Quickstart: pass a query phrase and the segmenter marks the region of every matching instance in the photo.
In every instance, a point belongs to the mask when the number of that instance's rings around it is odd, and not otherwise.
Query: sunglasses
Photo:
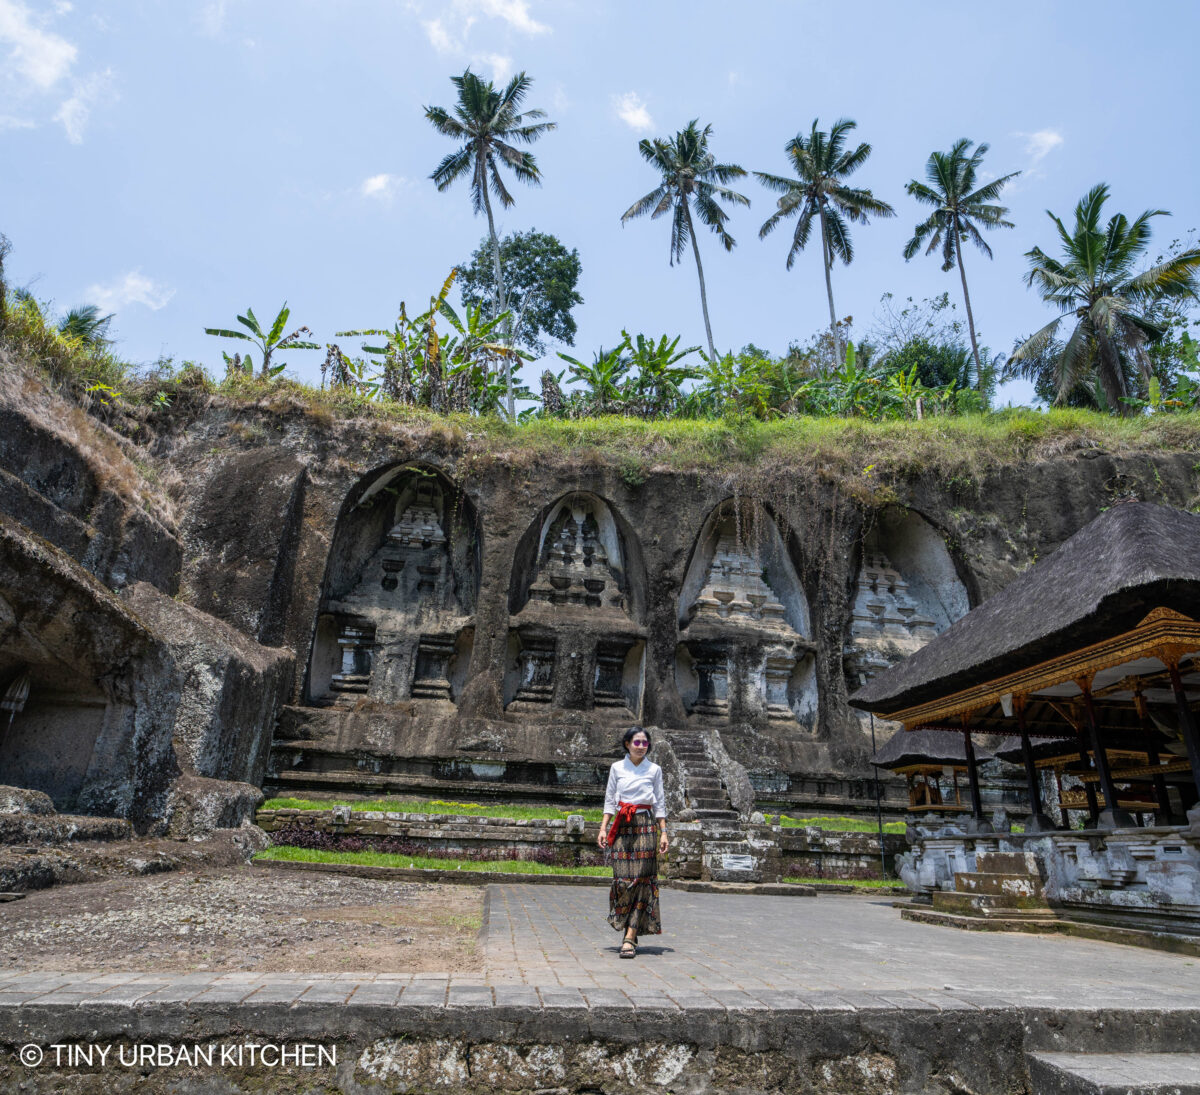
[[[638,739],[636,738],[631,740],[630,745],[633,746],[649,747],[650,742],[646,739]]]

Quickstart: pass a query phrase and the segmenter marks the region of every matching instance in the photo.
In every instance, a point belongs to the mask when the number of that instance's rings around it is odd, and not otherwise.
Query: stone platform
[[[664,935],[648,939],[636,960],[618,960],[603,889],[498,884],[490,888],[481,939],[485,969],[476,977],[392,974],[89,974],[5,973],[0,981],[0,1089],[32,1091],[338,1091],[353,1095],[396,1091],[590,1093],[660,1092],[969,1093],[1041,1094],[1029,1054],[1180,1054],[1200,1045],[1200,959],[1083,940],[1028,936],[984,936],[902,921],[887,902],[857,895],[808,899],[663,892]],[[324,1062],[308,1067],[297,1063],[303,1046],[324,1048]],[[271,1059],[246,1062],[246,1045],[264,1045]],[[23,1045],[31,1059],[41,1051],[41,1065],[23,1066],[17,1054]]]

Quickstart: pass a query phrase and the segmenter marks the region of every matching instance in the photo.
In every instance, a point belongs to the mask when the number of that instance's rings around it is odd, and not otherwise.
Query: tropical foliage
[[[488,318],[480,305],[467,305],[461,315],[446,300],[457,275],[453,270],[424,312],[411,319],[403,302],[398,319],[391,329],[361,329],[338,332],[338,337],[383,338],[383,343],[362,344],[362,352],[370,357],[371,366],[362,358],[348,359],[336,344],[330,344],[322,379],[328,377],[331,385],[353,388],[370,397],[377,395],[403,405],[426,407],[433,411],[482,414],[502,412],[511,387],[511,366],[526,355],[508,345],[500,335],[511,317],[507,312]],[[513,394],[522,399],[533,398],[528,390],[518,387]],[[449,329],[439,333],[438,320],[443,320]],[[367,375],[368,366],[379,370],[375,375]]]
[[[1127,373],[1134,368],[1148,387],[1153,375],[1145,349],[1165,336],[1165,328],[1146,316],[1148,308],[1161,301],[1196,297],[1200,250],[1192,247],[1146,269],[1138,269],[1151,239],[1150,219],[1167,214],[1162,210],[1146,210],[1131,222],[1122,213],[1115,214],[1102,224],[1102,210],[1110,194],[1106,184],[1098,184],[1077,204],[1070,232],[1059,218],[1047,212],[1057,230],[1064,257],[1056,260],[1037,247],[1026,253],[1030,265],[1026,283],[1038,289],[1046,302],[1058,308],[1061,314],[1015,349],[1010,359],[1010,374],[1035,379],[1034,362],[1051,369],[1058,403],[1094,374],[1108,409],[1128,414],[1132,394]],[[1047,361],[1044,353],[1066,320],[1071,328],[1057,353]]]
[[[756,171],[755,175],[765,187],[780,194],[775,212],[760,228],[759,237],[763,239],[788,217],[797,216],[786,265],[790,270],[798,253],[807,245],[815,218],[819,226],[830,319],[830,332],[840,349],[841,337],[832,289],[831,270],[835,255],[847,266],[853,259],[853,247],[846,221],[867,224],[870,215],[889,217],[895,215],[892,206],[874,196],[870,190],[847,186],[844,180],[866,162],[872,151],[870,144],[862,143],[852,150],[846,148],[847,135],[858,125],[851,119],[839,119],[827,134],[819,129],[819,121],[814,119],[809,135],[799,133],[785,144],[785,152],[797,176],[792,178]]]
[[[506,209],[515,203],[500,173],[500,166],[508,167],[519,181],[538,186],[542,177],[532,154],[517,148],[516,144],[530,144],[556,127],[554,122],[543,121],[545,114],[539,110],[519,110],[533,81],[522,71],[513,77],[502,92],[467,69],[462,76],[451,77],[459,98],[452,112],[440,107],[425,107],[425,116],[438,132],[462,143],[439,163],[431,176],[441,192],[460,178],[469,176],[474,213],[486,212],[493,256],[495,286],[492,315],[497,317],[508,311],[506,286],[489,190]],[[510,419],[515,413],[511,369],[505,360],[506,406]]]
[[[679,260],[690,241],[697,269],[704,320],[710,358],[717,358],[710,321],[704,277],[693,216],[693,206],[700,222],[716,234],[727,251],[731,251],[736,242],[726,229],[729,214],[720,205],[721,200],[749,207],[750,199],[725,184],[746,174],[742,167],[731,163],[718,163],[708,147],[712,125],[699,129],[696,118],[671,138],[642,139],[638,147],[640,155],[662,175],[659,185],[628,208],[622,216],[621,223],[648,214],[654,219],[671,212],[670,265]]]
[[[989,147],[985,142],[971,152],[973,141],[963,138],[955,142],[948,153],[933,151],[926,165],[926,184],[913,179],[906,187],[907,194],[935,209],[927,220],[917,225],[903,253],[907,262],[927,243],[925,254],[941,249],[943,272],[959,268],[972,351],[977,372],[983,369],[968,289],[962,253],[963,237],[974,243],[990,259],[992,251],[978,230],[977,224],[989,229],[1014,226],[1006,218],[1008,210],[994,203],[1005,185],[1021,172],[1014,172],[977,187],[977,171]]]
[[[512,342],[540,357],[546,352],[546,338],[573,346],[577,328],[571,309],[584,302],[576,287],[582,270],[577,250],[568,250],[555,236],[531,230],[505,236],[498,245],[508,308],[513,314]],[[482,307],[487,315],[496,315],[496,281],[491,242],[485,238],[466,263],[459,266],[459,286],[464,306]]]
[[[258,347],[261,354],[260,378],[267,379],[282,373],[286,366],[285,361],[273,366],[270,359],[277,352],[302,349],[320,349],[319,343],[302,340],[300,335],[312,333],[307,326],[301,326],[287,335],[283,335],[290,313],[285,301],[268,330],[264,331],[251,308],[247,308],[245,315],[238,315],[237,320],[246,330],[215,328],[205,328],[205,333],[212,336],[251,342]],[[222,352],[228,372],[242,372],[252,376],[254,371],[252,357],[249,353],[243,358],[241,354],[230,355]]]

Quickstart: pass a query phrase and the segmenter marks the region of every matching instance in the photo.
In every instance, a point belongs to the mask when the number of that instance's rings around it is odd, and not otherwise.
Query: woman
[[[619,957],[632,959],[636,954],[639,934],[661,934],[657,877],[657,854],[665,854],[668,848],[665,802],[661,767],[647,759],[652,744],[650,734],[641,726],[633,726],[621,738],[626,757],[611,766],[606,791],[603,819],[598,837],[599,848],[612,848],[614,877],[610,893],[610,910],[608,921],[614,929],[625,931]]]

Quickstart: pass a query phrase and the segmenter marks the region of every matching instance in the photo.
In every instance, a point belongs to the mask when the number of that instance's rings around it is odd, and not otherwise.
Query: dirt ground
[[[217,971],[334,972],[342,971],[471,973],[483,968],[477,940],[481,922],[483,887],[383,881],[309,872],[279,872],[241,866],[194,870],[60,886],[30,893],[25,899],[0,904],[0,968],[57,971],[154,972]]]

